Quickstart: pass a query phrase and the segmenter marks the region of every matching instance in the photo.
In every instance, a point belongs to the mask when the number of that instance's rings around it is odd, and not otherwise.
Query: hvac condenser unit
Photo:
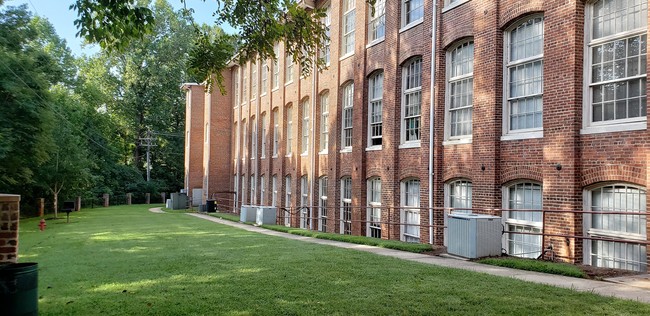
[[[477,258],[489,256],[497,256],[501,254],[502,245],[501,239],[503,228],[500,217],[487,215],[475,214],[466,214],[462,213],[456,214],[453,213],[448,215],[447,228],[448,230],[447,253],[467,258]]]
[[[240,211],[240,221],[243,222],[254,222],[256,221],[257,213],[257,207],[249,205],[242,205]]]

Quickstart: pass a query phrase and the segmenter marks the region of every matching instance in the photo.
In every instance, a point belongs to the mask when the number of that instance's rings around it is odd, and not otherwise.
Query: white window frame
[[[330,49],[331,41],[331,12],[332,12],[330,3],[326,5],[325,12],[325,16],[322,21],[323,24],[326,29],[326,33],[327,39],[321,45],[319,54],[319,58],[323,60],[326,66],[329,66],[331,62],[331,47]]]
[[[341,178],[340,207],[340,234],[344,234],[351,235],[352,233],[352,180],[350,176],[346,176]]]
[[[242,121],[242,131],[243,129],[242,138],[242,143],[243,153],[241,156],[243,162],[244,160],[244,159],[248,157],[248,125],[244,118],[244,121]]]
[[[318,221],[318,230],[322,232],[327,232],[327,218],[328,214],[327,209],[327,200],[328,180],[328,176],[321,176],[319,179],[319,203],[318,208],[319,206],[318,216],[319,220]]]
[[[257,204],[256,185],[256,179],[255,174],[254,174],[250,176],[250,181],[249,183],[250,187],[250,191],[251,205],[255,205]]]
[[[301,147],[302,155],[307,155],[309,150],[310,122],[310,111],[311,111],[310,107],[309,98],[302,102],[302,111],[303,115],[302,122],[302,138]]]
[[[401,27],[400,32],[411,28],[423,22],[424,18],[424,0],[402,0],[401,3]],[[410,14],[419,11],[421,16],[416,18],[411,16]],[[413,8],[409,7],[414,2],[420,2],[420,5]]]
[[[249,66],[247,63],[242,69],[243,73],[242,86],[242,105],[245,105],[248,101],[248,76]]]
[[[354,54],[355,50],[355,21],[356,23],[355,14],[355,0],[343,0],[343,12],[341,24],[341,46],[342,44],[341,51],[342,59],[346,58]]]
[[[320,150],[319,154],[325,154],[328,152],[329,140],[329,92],[324,92],[326,93],[321,94],[320,101],[321,99],[320,107],[321,105],[321,114],[320,129],[321,133],[320,142]]]
[[[640,186],[624,183],[606,183],[601,185],[586,188],[583,192],[584,211],[588,212],[584,214],[583,223],[583,233],[588,237],[606,238],[647,241],[647,216],[641,215],[629,215],[632,217],[638,217],[639,221],[637,225],[640,230],[636,233],[619,230],[599,229],[592,227],[594,218],[594,215],[598,213],[592,210],[592,200],[594,191],[603,189],[609,187],[623,187],[627,189],[639,190],[643,192],[644,197],[639,199],[639,207],[635,212],[647,212],[647,203],[645,200],[647,197],[647,192],[645,188]],[[603,241],[592,241],[585,239],[583,246],[583,256],[585,264],[590,265],[596,265],[592,258],[593,242],[608,243],[612,246],[628,245],[626,252],[629,251],[629,246],[634,246],[633,244],[619,243]],[[646,272],[648,271],[647,262],[647,246],[639,245],[639,256],[638,269],[633,265],[631,270]],[[625,230],[628,229],[628,215],[611,215],[599,215],[602,219],[606,218],[613,219],[615,224],[617,218],[620,221],[625,220]],[[620,211],[621,205],[600,205],[604,208],[609,208],[605,211]],[[625,200],[618,200],[625,203],[629,202],[629,197]],[[626,269],[628,268],[619,266],[618,268]],[[626,258],[617,258],[624,260]],[[634,212],[629,213],[634,214]]]
[[[287,133],[286,142],[286,156],[288,157],[292,155],[293,151],[292,143],[293,143],[293,106],[290,106],[286,108],[287,115],[286,122],[286,135]]]
[[[473,79],[474,55],[474,43],[473,39],[459,42],[459,43],[451,47],[446,53],[447,67],[445,102],[445,122],[444,126],[445,132],[445,140],[442,145],[466,144],[472,142],[473,128],[473,100],[474,90]],[[469,49],[471,46],[472,56],[472,60],[467,67],[471,67],[471,71],[452,77],[452,56],[457,50],[462,48]],[[451,93],[451,87],[453,83],[465,81],[471,81],[471,95],[465,94],[470,104],[462,107],[458,107],[452,110],[451,105],[452,94]],[[455,135],[452,136],[451,128],[452,130],[452,112],[465,110],[469,108],[470,116],[469,134]]]
[[[373,12],[373,5],[368,5],[368,46],[372,46],[384,40],[385,38],[385,0],[376,0],[374,7],[374,15]]]
[[[532,181],[518,181],[502,188],[502,206],[504,210],[502,214],[502,221],[506,231],[512,231],[543,233],[543,215],[541,211],[543,208],[543,186],[539,183]],[[541,235],[532,235],[512,233],[503,235],[502,247],[512,256],[536,259],[541,254],[543,242]],[[524,252],[525,253],[513,252],[513,247],[522,247],[538,246],[538,251]],[[523,190],[523,194],[512,196],[511,189],[518,190]],[[536,212],[508,211],[517,209],[536,210],[540,210],[540,212]],[[539,192],[539,197],[534,195]]]
[[[585,49],[584,58],[583,119],[583,127],[580,134],[586,134],[625,131],[639,130],[643,130],[647,129],[647,114],[643,116],[597,122],[593,122],[593,88],[596,86],[626,82],[637,79],[642,79],[647,77],[647,68],[645,74],[641,74],[633,76],[627,76],[623,78],[601,81],[597,84],[592,84],[593,76],[592,64],[594,59],[592,47],[627,39],[637,36],[646,36],[647,43],[647,2],[643,1],[640,3],[645,5],[646,12],[641,14],[641,18],[645,25],[635,29],[623,31],[596,39],[593,39],[593,27],[594,7],[598,1],[586,4],[585,11]],[[647,93],[647,81],[646,88],[640,87],[641,93]],[[647,44],[640,47],[645,48]],[[623,20],[628,21],[627,17]],[[643,62],[640,66],[644,66]]]
[[[503,76],[504,80],[503,85],[504,89],[503,125],[503,135],[500,140],[508,140],[538,138],[543,137],[543,102],[544,76],[543,71],[544,63],[543,59],[544,55],[544,16],[540,14],[535,14],[523,18],[519,20],[511,27],[506,30],[504,38],[504,71]],[[538,91],[531,92],[524,95],[512,96],[511,83],[513,79],[511,75],[511,70],[520,67],[524,67],[532,64],[534,69],[535,64],[539,64],[540,77]],[[534,27],[540,28],[540,34],[534,34],[533,37],[542,37],[538,44],[539,53],[521,58],[513,57],[512,52],[514,34],[523,32],[526,33],[525,29],[531,20],[535,22]],[[539,103],[540,111],[535,110],[532,114],[534,121],[539,115],[539,126],[535,127],[512,129],[512,116],[516,115],[512,110],[515,102],[526,102],[531,100]],[[536,82],[531,82],[531,78],[526,75],[526,78],[518,81],[527,81],[519,85],[521,90],[526,85],[533,86]],[[525,44],[530,44],[531,37],[526,37]],[[538,25],[536,20],[541,20]],[[522,45],[520,40],[517,44]],[[530,115],[529,111],[526,116]]]
[[[261,116],[262,129],[261,136],[261,152],[260,157],[263,158],[261,159],[266,158],[267,144],[267,134],[268,130],[267,117],[266,113],[263,113]]]
[[[263,63],[261,65],[261,91],[260,96],[263,96],[267,94],[268,86],[268,74],[269,68],[268,59],[265,59]]]
[[[287,52],[286,54],[285,61],[285,86],[291,84],[294,80],[294,76],[293,71],[294,65],[293,56]]]
[[[260,205],[266,205],[266,188],[265,175],[262,175],[260,178]]]
[[[284,225],[290,228],[291,222],[290,223],[291,218],[291,208],[292,204],[291,193],[292,195],[291,188],[291,177],[292,176],[288,175],[285,178],[285,201],[284,208],[285,206],[284,217]]]
[[[353,139],[353,124],[354,126],[353,117],[354,93],[354,82],[350,82],[343,87],[342,103],[341,128],[342,128],[341,135],[341,145],[342,151],[351,151],[352,147]]]
[[[280,73],[279,62],[280,54],[279,43],[275,43],[277,44],[274,44],[273,50],[275,57],[273,61],[273,66],[272,85],[272,91],[279,89],[279,71]]]
[[[236,108],[240,105],[241,101],[240,98],[241,94],[240,89],[240,75],[241,67],[237,67],[234,71],[234,97],[235,101],[234,104],[234,108]]]
[[[412,224],[410,225],[400,225],[400,240],[406,242],[419,243],[421,238],[420,219],[420,210],[421,196],[420,191],[421,187],[421,183],[419,179],[407,179],[400,182],[400,205],[402,206],[400,210],[400,223],[407,224]],[[417,197],[417,201],[410,201],[410,198],[413,194]],[[415,230],[411,230],[411,233],[407,233],[411,226],[416,226]],[[410,221],[409,219],[417,219],[417,222]]]
[[[252,160],[256,159],[257,155],[257,122],[255,117],[252,117],[251,120],[251,158]]]
[[[246,181],[246,177],[247,176],[243,175],[241,177],[241,185],[242,183],[241,191],[242,201],[242,205],[251,205],[246,201],[247,197],[246,192],[247,194]]]
[[[277,197],[278,192],[277,185],[277,175],[275,174],[272,176],[271,183],[272,197],[271,206],[276,207],[277,207]]]
[[[469,0],[445,0],[444,2],[444,6],[442,11],[443,13],[454,8],[459,6],[465,3],[471,1]]]
[[[309,189],[308,180],[307,176],[301,176],[301,195],[300,208],[301,206],[300,213],[300,228],[304,229],[308,229],[309,223],[309,218],[308,213],[309,207],[308,203],[309,195]]]
[[[382,217],[381,214],[382,210],[381,195],[381,179],[378,177],[373,177],[367,180],[367,199],[366,222],[366,233],[367,237],[381,238],[382,234],[381,221]]]
[[[273,150],[272,155],[273,159],[278,157],[279,149],[280,145],[279,144],[279,140],[280,136],[279,135],[280,131],[279,122],[279,111],[277,108],[272,111],[273,119],[273,129],[274,127],[273,136]]]
[[[400,136],[401,142],[400,148],[420,147],[422,136],[422,86],[422,79],[423,61],[421,57],[414,57],[405,63],[402,67],[402,84],[401,107],[401,138]],[[419,105],[418,114],[407,116],[407,102],[408,96],[419,95]],[[417,135],[418,133],[417,139],[408,139],[408,132],[407,121],[410,120],[414,120],[418,122]],[[419,86],[410,87],[411,84],[410,79],[419,81]],[[419,74],[412,73],[417,70],[416,66],[419,67]]]
[[[383,71],[378,71],[370,77],[369,81],[368,98],[369,99],[368,104],[368,146],[367,150],[377,150],[382,148],[383,140]],[[379,109],[377,117],[374,112],[375,108]]]
[[[252,80],[251,87],[251,101],[253,101],[257,99],[258,89],[258,69],[257,64],[254,60],[251,64],[251,82]]]
[[[447,247],[447,231],[448,217],[449,213],[472,213],[471,206],[472,208],[472,182],[467,179],[455,179],[450,181],[449,181],[444,184],[444,205],[445,209],[444,216],[444,225],[443,244]],[[468,187],[465,189],[466,195],[463,200],[470,206],[464,206],[471,209],[468,210],[448,210],[448,208],[453,208],[458,206],[455,200],[453,200],[456,195],[451,192],[457,184],[460,184]]]

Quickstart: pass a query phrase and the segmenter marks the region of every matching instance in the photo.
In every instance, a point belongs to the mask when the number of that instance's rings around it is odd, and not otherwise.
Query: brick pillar
[[[109,194],[103,194],[103,206],[105,207],[109,207],[110,203],[109,202]]]
[[[19,210],[20,196],[18,195],[12,195],[0,194],[0,263],[17,263],[18,241]]]
[[[145,196],[146,202],[144,203],[149,204],[150,204],[151,193],[150,195],[150,193],[146,193]]]
[[[77,196],[75,206],[75,211],[80,211],[81,207],[81,197],[79,196]]]
[[[127,193],[127,205],[131,205],[132,203],[132,193]]]
[[[40,198],[39,201],[39,217],[44,217],[44,216],[45,198]]]

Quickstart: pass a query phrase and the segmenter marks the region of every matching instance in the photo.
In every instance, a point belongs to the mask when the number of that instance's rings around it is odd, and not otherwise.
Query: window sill
[[[279,86],[274,87],[271,91],[272,92],[280,91],[279,90]]]
[[[647,239],[642,235],[631,233],[617,231],[597,229],[593,228],[589,228],[587,233],[591,236],[606,238],[628,239],[631,240],[645,241]],[[597,212],[593,212],[591,215],[599,213]]]
[[[288,154],[284,156],[286,157],[284,158],[290,158],[294,155],[290,154]]]
[[[260,93],[260,98],[265,96],[268,94],[265,92],[261,94]]]
[[[543,131],[531,131],[529,132],[510,133],[502,136],[501,137],[501,141],[518,140],[530,139],[543,138]]]
[[[292,84],[294,81],[292,80],[290,81],[285,83],[284,85],[285,87]]]
[[[424,19],[425,18],[421,18],[417,20],[412,22],[407,25],[403,26],[399,31],[399,33],[405,32],[406,31],[414,27],[423,23]]]
[[[352,148],[351,147],[347,147],[345,148],[340,150],[340,153],[350,153],[352,152]]]
[[[374,145],[376,146],[367,147],[366,150],[367,151],[378,151],[382,150],[382,145]]]
[[[279,155],[273,155],[272,158],[274,158],[274,159],[279,157],[277,156]]]
[[[323,150],[317,153],[320,155],[328,155],[328,150]]]
[[[420,148],[421,146],[421,142],[419,141],[412,141],[414,142],[409,142],[401,144],[397,147],[400,149],[416,148]]]
[[[262,156],[262,157],[259,158],[261,159],[266,159],[266,156]]]
[[[469,0],[464,0],[466,1],[460,1],[456,3],[452,4],[450,4],[446,6],[442,9],[442,13],[444,13],[467,2],[469,2]]]
[[[466,137],[462,138],[454,139],[443,141],[443,146],[459,145],[464,144],[471,144],[472,142],[472,140],[471,135],[470,137]]]
[[[376,39],[370,42],[366,45],[366,49],[374,46],[380,43],[384,42],[385,38],[386,37],[383,37]]]
[[[346,54],[339,58],[339,61],[342,61],[354,55],[354,52],[353,52]]]
[[[307,157],[308,155],[308,153],[306,152],[304,152],[299,156],[303,157]]]
[[[613,132],[619,132],[630,131],[643,130],[647,129],[647,122],[638,122],[623,124],[617,124],[598,126],[591,126],[581,129],[580,134],[593,134]]]

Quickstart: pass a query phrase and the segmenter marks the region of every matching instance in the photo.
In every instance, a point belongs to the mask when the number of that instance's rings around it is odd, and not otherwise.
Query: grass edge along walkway
[[[222,219],[207,215],[195,213],[186,213],[191,216],[257,233],[313,243],[349,249],[353,249],[390,257],[444,267],[471,271],[493,275],[512,278],[524,281],[570,289],[581,292],[587,292],[609,297],[613,297],[646,303],[650,303],[650,291],[640,288],[608,282],[562,276],[488,265],[467,261],[402,251],[365,245],[355,244],[296,235],[258,227]]]

